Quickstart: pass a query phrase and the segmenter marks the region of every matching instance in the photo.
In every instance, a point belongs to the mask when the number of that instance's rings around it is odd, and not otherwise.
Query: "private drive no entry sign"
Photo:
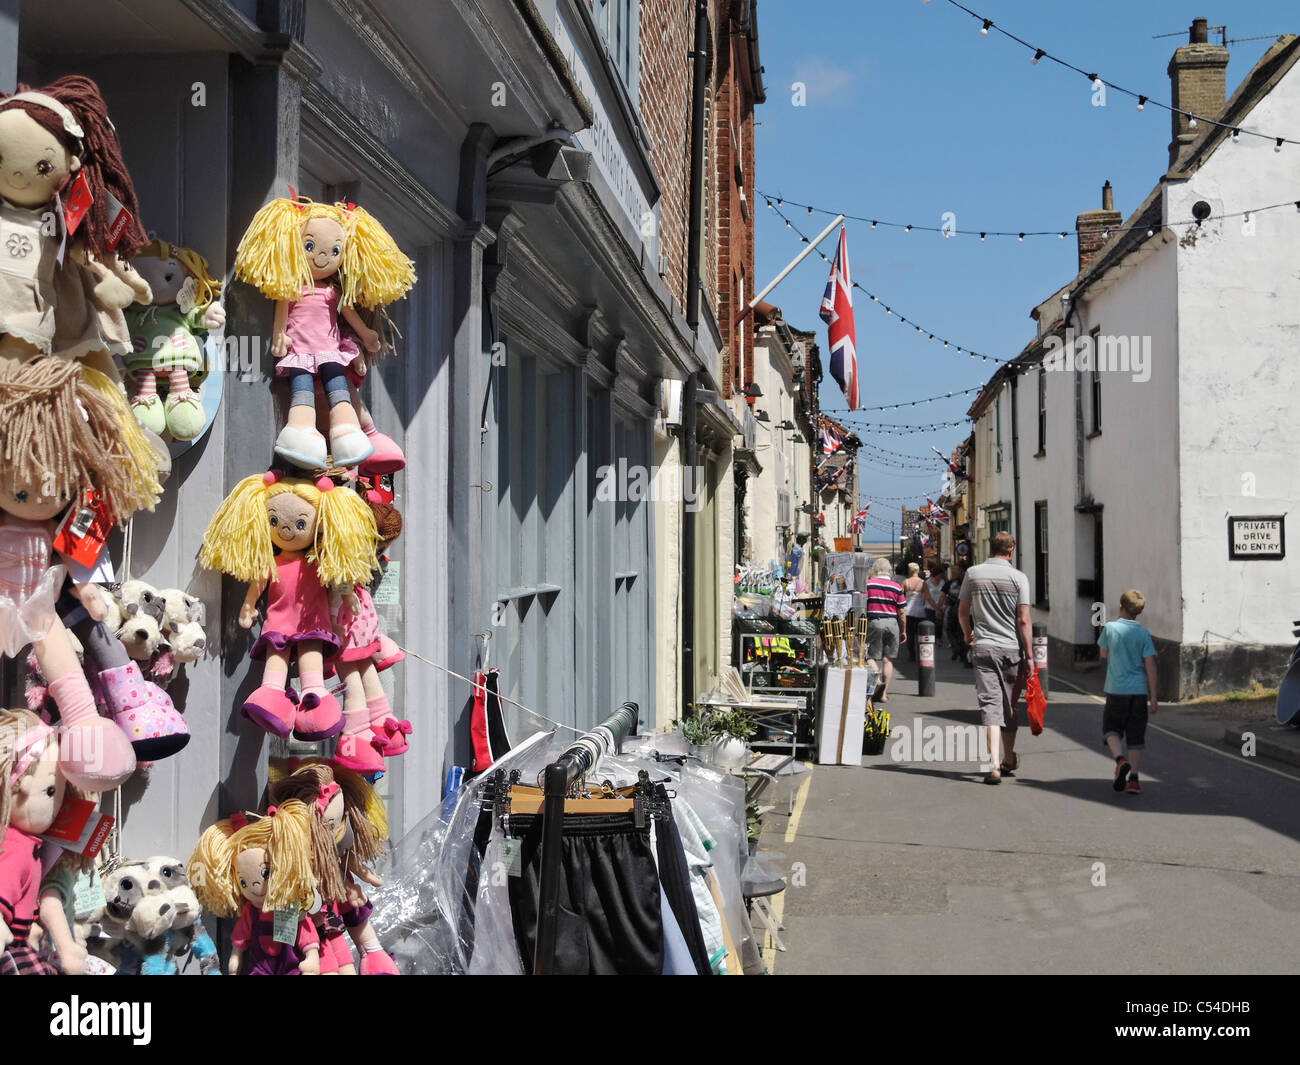
[[[1285,558],[1285,542],[1284,515],[1272,516],[1228,516],[1229,559],[1237,560],[1277,560]]]

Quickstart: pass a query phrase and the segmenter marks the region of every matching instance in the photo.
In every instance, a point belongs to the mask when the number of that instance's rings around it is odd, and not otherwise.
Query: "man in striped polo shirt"
[[[990,559],[969,569],[961,586],[959,616],[966,643],[971,646],[975,687],[982,720],[988,734],[989,757],[994,766],[984,779],[986,784],[999,784],[1003,773],[1012,774],[1019,767],[1019,757],[1014,751],[1017,727],[1016,693],[1023,689],[1032,655],[1032,628],[1029,585],[1026,575],[1011,564],[1017,540],[1009,532],[1001,531],[992,537]],[[999,763],[999,740],[1005,752]]]
[[[900,642],[906,642],[905,609],[905,597],[900,585],[890,578],[891,566],[888,558],[880,557],[874,562],[866,589],[868,626],[867,641],[867,656],[872,665],[880,662],[881,677],[879,703],[887,702],[887,687],[893,675],[893,660],[899,652]]]

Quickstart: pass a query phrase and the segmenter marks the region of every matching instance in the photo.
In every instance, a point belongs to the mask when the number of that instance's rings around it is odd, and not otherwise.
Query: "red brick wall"
[[[745,301],[752,297],[754,286],[753,207],[754,161],[753,98],[745,88],[748,52],[725,9],[731,5],[723,0],[710,0],[713,59],[709,91],[707,150],[705,169],[704,245],[701,264],[701,283],[723,339],[719,382],[726,397],[753,379],[753,323],[749,318],[739,330],[732,323],[744,304],[739,288],[743,272]],[[640,36],[641,58],[640,111],[651,145],[651,156],[661,188],[660,233],[663,280],[681,308],[685,306],[688,236],[692,65],[689,60],[693,37],[694,7],[682,0],[642,0]],[[748,219],[740,206],[741,183],[736,180],[733,129],[743,155],[742,179],[750,210]],[[741,359],[741,329],[745,336],[743,365]]]
[[[689,215],[690,142],[692,74],[689,58],[693,37],[693,8],[681,0],[643,0],[641,7],[640,44],[640,113],[650,141],[650,155],[661,190],[659,232],[663,282],[682,310],[685,306],[687,248],[686,235]]]

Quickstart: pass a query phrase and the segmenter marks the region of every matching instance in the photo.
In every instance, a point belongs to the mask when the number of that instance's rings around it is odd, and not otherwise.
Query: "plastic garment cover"
[[[711,845],[707,851],[722,902],[721,915],[737,954],[730,960],[732,971],[738,971],[741,964],[741,952],[750,936],[740,877],[748,854],[745,787],[743,778],[688,757],[683,765],[674,761],[655,761],[655,752],[660,745],[680,740],[680,736],[651,735],[626,739],[623,754],[605,756],[590,779],[610,779],[617,786],[620,780],[634,779],[637,769],[646,768],[653,781],[668,778],[667,788],[676,794],[674,813],[680,830],[687,815],[684,806],[688,806],[705,826]],[[699,912],[707,921],[706,907]]]
[[[501,758],[489,770],[449,794],[439,810],[422,820],[395,845],[383,885],[369,893],[375,910],[370,923],[405,975],[484,973],[517,973],[521,971],[498,844],[493,848],[494,820],[482,801],[497,769],[521,769],[523,782],[531,781],[546,761],[555,736],[553,731],[535,733]]]

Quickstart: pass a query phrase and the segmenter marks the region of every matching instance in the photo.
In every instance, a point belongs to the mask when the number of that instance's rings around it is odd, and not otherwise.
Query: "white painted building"
[[[1039,334],[1014,362],[999,369],[976,402],[972,539],[982,560],[992,531],[1005,523],[1018,538],[1017,564],[1030,577],[1036,621],[1046,622],[1053,656],[1094,658],[1097,621],[1116,616],[1120,592],[1135,586],[1147,595],[1144,622],[1158,646],[1161,696],[1182,698],[1259,683],[1275,685],[1291,649],[1290,628],[1300,602],[1300,569],[1285,560],[1230,558],[1230,518],[1286,516],[1300,487],[1295,461],[1300,449],[1298,342],[1300,338],[1300,211],[1295,206],[1298,147],[1273,142],[1300,128],[1300,37],[1280,37],[1225,103],[1223,85],[1227,49],[1207,43],[1203,19],[1170,64],[1175,104],[1225,123],[1227,128],[1175,115],[1170,168],[1127,220],[1113,210],[1107,185],[1101,209],[1079,215],[1080,273],[1033,311]],[[1280,202],[1282,210],[1253,211]]]
[[[773,561],[783,566],[798,534],[810,532],[810,514],[799,509],[811,501],[812,451],[806,425],[801,427],[798,415],[806,373],[806,345],[786,323],[777,308],[761,303],[755,314],[753,361],[754,382],[761,392],[750,409],[755,426],[744,497],[744,542],[736,557],[761,566]],[[810,581],[810,564],[805,544],[799,576]],[[733,403],[743,404],[743,399],[733,399]]]

